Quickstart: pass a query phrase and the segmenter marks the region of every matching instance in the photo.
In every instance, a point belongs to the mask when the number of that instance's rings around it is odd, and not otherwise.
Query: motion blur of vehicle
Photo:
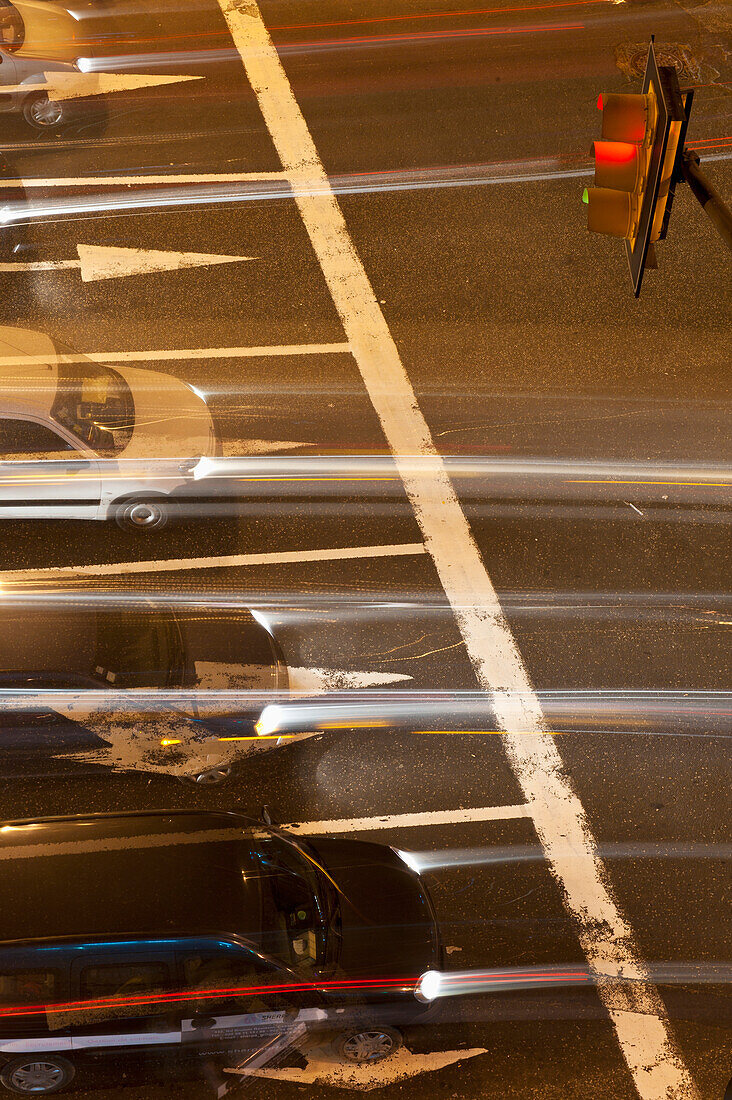
[[[87,767],[165,772],[209,784],[227,778],[232,761],[251,748],[271,748],[278,739],[258,739],[253,728],[268,695],[287,691],[288,673],[280,648],[263,617],[241,606],[215,612],[194,608],[180,609],[147,600],[130,606],[118,602],[76,599],[70,604],[57,606],[4,596],[0,604],[0,774],[51,773],[61,765],[83,771]],[[235,696],[222,715],[219,696],[233,692]]]
[[[77,1075],[81,1086],[91,1061],[146,1054],[204,1058],[218,1066],[255,1065],[261,1048],[266,1057],[315,1044],[328,1045],[334,1057],[350,1063],[375,1063],[395,1052],[402,1043],[401,1029],[425,1019],[433,1010],[418,995],[421,976],[442,966],[443,951],[432,903],[422,880],[391,847],[361,841],[291,836],[269,825],[226,812],[163,811],[26,820],[3,825],[0,842],[3,894],[14,896],[0,943],[0,1083],[20,1095],[59,1092]]]
[[[193,387],[167,375],[127,366],[110,367],[69,351],[43,333],[5,327],[0,330],[0,352],[18,363],[0,368],[0,518],[36,518],[113,519],[124,529],[136,531],[161,530],[177,510],[173,494],[191,480],[200,458],[220,454],[220,444],[206,402]]]
[[[31,127],[38,130],[57,131],[79,114],[79,104],[71,101],[49,99],[47,92],[38,89],[44,82],[44,74],[55,72],[78,72],[77,59],[87,49],[81,44],[78,18],[69,10],[49,0],[20,0],[16,3],[0,0],[0,112],[19,113]]]

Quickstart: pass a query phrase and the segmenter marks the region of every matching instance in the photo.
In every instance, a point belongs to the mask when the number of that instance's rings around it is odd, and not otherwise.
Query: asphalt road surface
[[[188,518],[160,532],[130,535],[109,524],[69,520],[6,520],[0,529],[0,584],[50,592],[74,587],[240,601],[265,612],[279,637],[295,686],[415,691],[415,718],[411,728],[336,728],[240,761],[225,785],[201,788],[166,775],[45,767],[15,773],[0,790],[0,818],[166,807],[237,808],[256,815],[265,803],[279,823],[314,823],[431,856],[427,875],[452,969],[583,968],[601,976],[591,987],[534,989],[454,999],[435,1023],[408,1036],[409,1053],[357,1080],[304,1058],[278,1077],[247,1079],[246,1092],[263,1100],[346,1095],[368,1086],[376,1097],[722,1100],[730,1078],[729,593],[729,253],[687,188],[678,188],[670,231],[635,301],[620,242],[587,234],[581,193],[592,170],[587,147],[599,135],[598,92],[638,90],[648,37],[679,66],[681,87],[697,89],[688,140],[730,200],[730,20],[719,5],[625,0],[491,6],[290,0],[239,9],[201,4],[104,5],[89,23],[116,71],[197,75],[198,81],[109,94],[58,137],[31,132],[18,117],[2,115],[1,147],[27,198],[17,189],[21,243],[0,273],[0,323],[44,331],[75,350],[167,372],[205,393],[227,456],[442,455],[457,465],[452,485],[441,473],[396,479],[278,482],[228,515]],[[73,1082],[78,1100],[214,1096],[211,1084],[167,1061],[109,1062]],[[420,733],[419,692],[493,690],[495,709],[456,733]],[[110,275],[121,254],[107,248],[240,258],[156,272],[136,253],[137,274]],[[552,740],[538,731],[532,706],[538,694],[550,719],[555,692],[573,693],[573,716]],[[605,982],[607,973],[633,978],[634,997]],[[479,476],[459,476],[459,460],[481,462]]]

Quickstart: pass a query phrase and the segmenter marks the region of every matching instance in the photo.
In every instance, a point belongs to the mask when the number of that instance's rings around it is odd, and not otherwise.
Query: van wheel
[[[118,526],[125,531],[146,532],[159,531],[166,527],[171,518],[172,507],[164,498],[135,498],[122,501],[115,507],[114,518]]]
[[[403,1044],[403,1038],[399,1031],[390,1027],[355,1027],[341,1033],[334,1042],[334,1049],[339,1058],[352,1063],[369,1064],[378,1062],[388,1057],[400,1049]]]
[[[35,129],[46,131],[56,131],[62,128],[66,121],[66,112],[62,103],[48,99],[46,93],[29,97],[24,103],[22,109],[23,116],[26,122]]]
[[[71,1082],[75,1074],[75,1067],[64,1058],[53,1055],[28,1055],[11,1060],[0,1069],[0,1082],[8,1089],[16,1094],[27,1095],[49,1094],[59,1091]]]

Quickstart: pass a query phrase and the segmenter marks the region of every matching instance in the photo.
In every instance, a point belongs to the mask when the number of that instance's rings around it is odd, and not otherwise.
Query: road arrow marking
[[[380,686],[391,683],[407,681],[412,679],[411,675],[384,672],[364,671],[353,671],[337,669],[301,667],[288,667],[290,686],[292,691],[314,694]]]
[[[166,271],[173,271],[195,267],[249,261],[259,257],[193,253],[79,244],[77,248],[79,260],[41,261],[22,263],[0,263],[0,272],[14,273],[23,271],[80,270],[82,281],[89,282]]]
[[[487,1053],[487,1048],[473,1048],[415,1054],[404,1048],[377,1064],[361,1065],[349,1065],[335,1059],[324,1052],[314,1051],[307,1057],[307,1068],[260,1069],[251,1071],[250,1075],[302,1084],[319,1084],[337,1088],[365,1091],[382,1088],[417,1075],[434,1072],[461,1061]]]
[[[256,259],[257,257],[202,254],[190,252],[175,252],[78,244],[77,249],[79,255],[82,281],[86,282],[195,267],[240,262]]]
[[[43,82],[36,83],[28,82],[3,88],[4,93],[36,91],[47,92],[49,100],[56,101],[90,97],[141,88],[204,79],[200,76],[181,75],[131,74],[85,73],[61,71],[43,73]]]

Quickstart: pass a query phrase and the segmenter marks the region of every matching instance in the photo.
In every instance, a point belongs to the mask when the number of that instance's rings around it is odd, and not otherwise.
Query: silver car
[[[28,124],[37,130],[54,131],[61,129],[70,119],[74,101],[52,101],[46,93],[32,86],[44,83],[44,73],[55,71],[79,72],[74,63],[20,56],[0,48],[0,112],[20,113]],[[5,91],[6,87],[12,89],[19,85],[21,89]],[[29,84],[27,91],[21,87]]]

